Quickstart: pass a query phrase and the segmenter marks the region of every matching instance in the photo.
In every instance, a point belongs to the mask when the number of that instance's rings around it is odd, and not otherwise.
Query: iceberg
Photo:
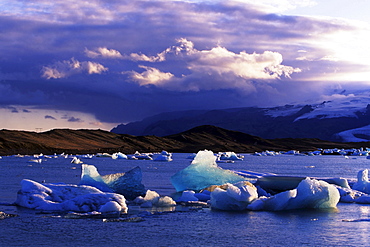
[[[353,184],[352,189],[357,190],[363,192],[367,194],[370,194],[370,184],[368,176],[368,170],[366,169],[362,170],[360,170],[357,175],[357,182]]]
[[[92,186],[104,192],[113,192],[113,190],[108,186],[100,175],[96,167],[92,165],[83,164],[81,165],[82,169],[81,180],[79,184],[82,185],[87,185]]]
[[[174,160],[172,158],[172,154],[167,152],[168,151],[162,151],[161,153],[154,156],[153,160],[156,161],[166,161],[164,162],[168,161],[167,162]]]
[[[240,160],[238,161],[243,160],[244,156],[237,154],[234,152],[219,152],[218,155],[218,159],[221,160],[228,160],[233,161],[238,160]]]
[[[80,185],[87,185],[95,187],[105,192],[111,192],[118,193],[124,195],[126,199],[130,200],[134,200],[137,196],[145,196],[147,191],[142,183],[142,177],[141,168],[137,166],[131,170],[125,173],[119,173],[102,176],[99,174],[95,166],[83,164],[82,167],[82,173],[81,178]]]
[[[127,213],[128,208],[127,207],[125,197],[115,193],[105,193],[94,187],[82,185],[58,184],[43,184],[27,179],[23,179],[21,182],[21,188],[18,192],[15,204],[23,207],[45,211],[62,212],[66,212],[70,211],[83,213],[96,211],[101,212],[105,212],[112,211],[112,205],[114,205],[114,210],[123,213]]]
[[[212,151],[205,150],[203,151],[199,151],[194,159],[190,165],[184,169],[178,172],[171,177],[171,182],[175,188],[178,192],[188,190],[199,191],[209,186],[214,185],[220,185],[228,183],[236,183],[247,179],[241,176],[240,176],[229,170],[226,170],[219,167],[216,162],[216,157]]]
[[[135,203],[140,205],[140,207],[147,208],[154,207],[152,206],[159,207],[171,207],[176,206],[176,203],[171,197],[167,196],[160,196],[157,192],[149,190],[147,190],[145,197],[140,196],[135,199],[134,202]]]
[[[120,152],[116,152],[118,153],[113,153],[112,155],[112,159],[128,159],[127,155],[124,154]]]
[[[232,184],[226,184],[226,190],[219,187],[215,188],[211,195],[210,203],[212,209],[215,209],[229,211],[240,211],[245,210],[250,203],[254,200],[258,198],[257,189],[255,186],[250,183],[245,181],[246,182],[240,182],[234,185]]]
[[[255,200],[247,206],[247,209],[252,210],[260,210],[273,211],[286,210],[308,208],[320,209],[327,208],[335,208],[340,199],[340,194],[338,190],[335,186],[324,181],[314,179],[306,178],[300,182],[297,188],[295,189],[279,193],[273,196],[269,197],[262,196]]]

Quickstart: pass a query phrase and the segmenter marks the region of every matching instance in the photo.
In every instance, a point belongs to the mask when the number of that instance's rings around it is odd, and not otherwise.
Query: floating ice
[[[159,207],[169,207],[176,206],[176,203],[171,197],[167,196],[161,197],[157,192],[149,190],[147,190],[145,197],[140,196],[135,199],[134,202],[138,204],[140,204],[141,207],[154,207],[152,206]]]
[[[275,195],[271,197],[261,197],[257,199],[247,206],[247,209],[252,210],[265,210],[274,211],[294,209],[309,208],[335,208],[340,199],[340,195],[338,190],[335,186],[328,183],[324,181],[315,180],[315,179],[306,178],[300,182],[297,188],[292,190],[286,191]]]
[[[136,167],[129,171],[125,173],[119,173],[100,176],[95,166],[83,164],[82,167],[82,174],[80,184],[93,186],[105,192],[113,192],[118,193],[124,195],[127,200],[132,200],[139,196],[145,196],[146,192],[145,186],[141,183],[142,181],[142,175],[140,167]]]
[[[217,166],[216,161],[216,156],[212,153],[214,152],[205,150],[206,151],[199,151],[198,153],[190,165],[186,168],[178,172],[171,177],[171,181],[176,190],[179,191],[191,190],[198,191],[207,187],[211,185],[220,185],[228,183],[234,183],[246,180],[246,179],[240,176],[229,170],[225,170]]]
[[[71,163],[76,164],[81,164],[84,162],[82,161],[78,158],[77,157],[73,157],[71,161]]]
[[[357,182],[351,187],[355,190],[357,190],[365,193],[370,194],[370,183],[368,177],[368,170],[366,169],[359,171],[357,177]]]
[[[153,160],[156,161],[168,161],[166,162],[172,161],[172,154],[167,152],[168,151],[162,151],[161,153],[154,156]]]
[[[118,152],[113,154],[112,155],[112,159],[128,159],[127,155],[124,154],[120,152]]]
[[[234,185],[232,184],[226,184],[226,190],[222,189],[218,187],[211,193],[211,199],[210,201],[212,209],[224,210],[229,211],[238,211],[245,210],[248,205],[254,200],[258,198],[257,190],[255,186],[248,182],[240,182]]]
[[[195,196],[196,193],[194,191],[190,190],[185,190],[187,191],[183,191],[181,196],[175,201],[180,202],[185,202],[196,201],[200,200]]]
[[[21,181],[21,188],[18,192],[15,204],[21,206],[33,209],[46,211],[65,212],[69,211],[80,212],[90,212],[103,210],[105,211],[109,208],[113,208],[106,203],[113,202],[117,211],[118,207],[122,213],[127,213],[128,210],[124,196],[113,193],[105,193],[91,186],[62,184],[41,184],[31,180],[25,179]]]
[[[237,160],[243,160],[244,156],[237,154],[234,152],[220,152],[218,155],[219,160],[230,160],[234,161]]]
[[[113,192],[113,191],[105,182],[98,172],[96,167],[92,165],[82,164],[82,171],[80,185],[87,185],[95,187],[104,192]]]
[[[102,206],[101,206],[99,211],[103,213],[120,212],[122,211],[122,208],[120,204],[115,201],[110,201],[108,202]]]

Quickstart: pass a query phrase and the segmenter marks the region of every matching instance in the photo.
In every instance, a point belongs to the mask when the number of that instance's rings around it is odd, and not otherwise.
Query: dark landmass
[[[300,138],[265,139],[240,132],[225,129],[209,125],[202,125],[180,133],[163,137],[151,136],[136,136],[124,134],[116,134],[111,132],[100,130],[90,130],[84,129],[80,130],[60,129],[56,129],[41,133],[24,131],[0,130],[0,155],[29,154],[37,154],[41,153],[46,154],[62,153],[73,154],[101,153],[105,152],[109,153],[120,152],[128,154],[132,154],[136,151],[143,152],[159,152],[163,150],[171,152],[193,153],[206,149],[216,152],[220,152],[231,151],[241,153],[247,153],[258,152],[267,150],[274,151],[285,151],[289,150],[308,151],[316,150],[319,148],[357,148],[370,146],[370,142],[360,142],[349,143],[325,141],[320,139]]]

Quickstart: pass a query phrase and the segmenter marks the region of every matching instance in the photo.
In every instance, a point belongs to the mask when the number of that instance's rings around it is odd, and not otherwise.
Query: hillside
[[[325,141],[317,139],[298,139],[288,138],[267,140],[262,138],[239,132],[208,125],[203,125],[180,133],[164,137],[150,136],[137,136],[118,134],[106,131],[98,130],[80,130],[58,129],[40,133],[23,131],[0,130],[0,155],[27,154],[35,154],[42,153],[46,154],[61,153],[94,153],[105,152],[112,153],[118,151],[129,154],[136,151],[143,152],[158,152],[162,150],[166,150],[170,152],[196,152],[200,150],[207,149],[217,152],[222,151],[232,151],[242,153],[247,153],[259,151],[270,150],[280,151],[293,149],[303,151],[314,150],[318,148],[340,148],[365,147],[370,143],[366,142],[362,143],[340,143]]]
[[[147,135],[166,136],[176,134],[201,125],[212,125],[231,130],[233,130],[268,139],[283,138],[315,138],[324,140],[348,142],[362,141],[366,142],[370,140],[370,102],[368,98],[354,99],[350,100],[345,97],[342,97],[347,100],[325,101],[319,104],[301,105],[289,105],[265,108],[251,107],[211,110],[201,110],[170,112],[160,114],[146,118],[141,121],[133,122],[116,126],[111,131],[118,134]]]

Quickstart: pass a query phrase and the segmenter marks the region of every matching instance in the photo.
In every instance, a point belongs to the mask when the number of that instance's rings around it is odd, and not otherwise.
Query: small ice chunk
[[[101,206],[99,211],[103,213],[120,212],[121,212],[122,208],[117,202],[113,201],[110,201],[108,202],[102,206]]]
[[[190,190],[185,190],[187,191],[183,191],[181,196],[175,201],[179,202],[183,202],[196,201],[200,200],[195,196],[195,192]]]
[[[167,207],[174,206],[177,204],[176,203],[172,198],[167,196],[161,197],[157,192],[149,190],[147,190],[145,197],[139,196],[134,200],[135,203],[140,204],[141,207],[144,207],[149,208],[154,206],[157,207]]]

